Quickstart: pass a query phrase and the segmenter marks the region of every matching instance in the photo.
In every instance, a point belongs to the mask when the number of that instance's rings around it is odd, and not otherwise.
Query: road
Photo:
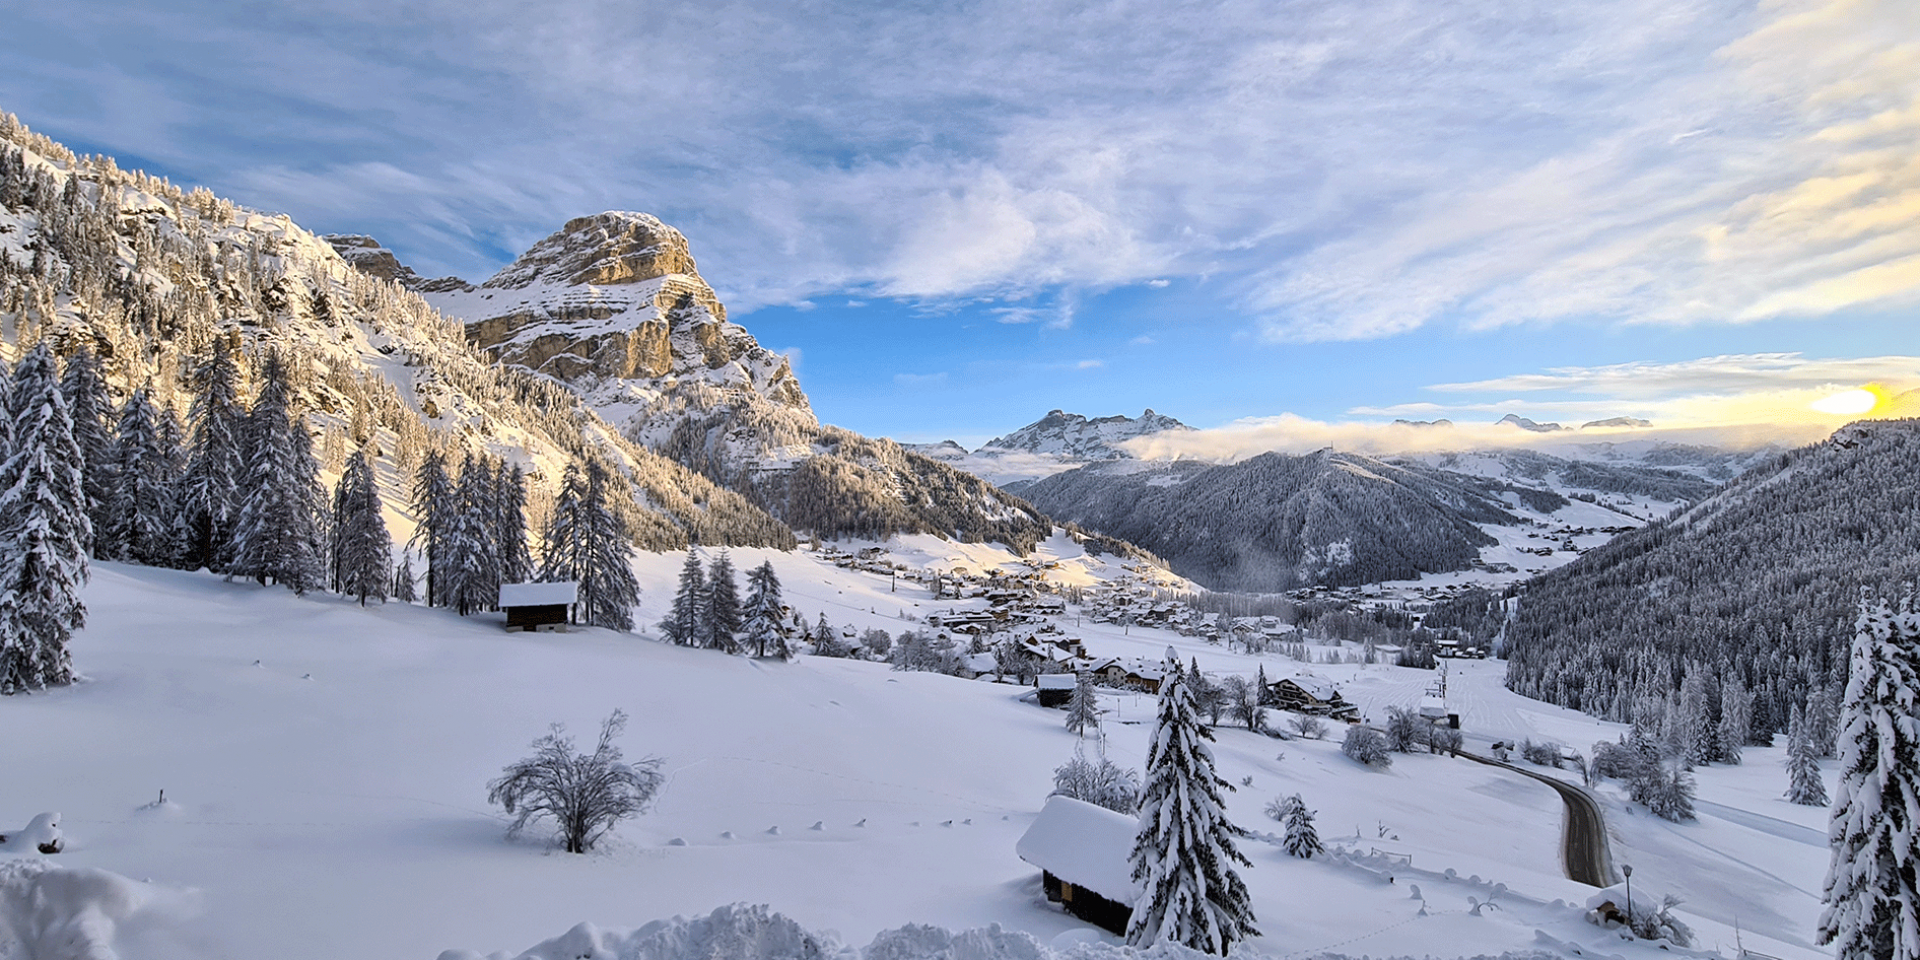
[[[1489,758],[1463,752],[1459,756],[1481,763],[1502,768],[1541,781],[1554,789],[1563,799],[1566,812],[1563,827],[1563,867],[1568,877],[1577,882],[1597,887],[1605,887],[1614,883],[1614,874],[1603,816],[1596,801],[1582,789],[1559,779]]]

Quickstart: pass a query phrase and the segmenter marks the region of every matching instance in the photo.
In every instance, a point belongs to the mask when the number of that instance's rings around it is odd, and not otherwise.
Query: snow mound
[[[61,867],[41,858],[0,859],[0,928],[0,957],[24,960],[117,960],[124,956],[145,954],[180,922],[198,912],[196,898],[182,892],[153,887],[104,870]]]
[[[45,812],[35,816],[24,829],[0,833],[0,852],[20,854],[47,853],[60,852],[64,847],[64,836],[59,826],[60,816],[57,812]]]

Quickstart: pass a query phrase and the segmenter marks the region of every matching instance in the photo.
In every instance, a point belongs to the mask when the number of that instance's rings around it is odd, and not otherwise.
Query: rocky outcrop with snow
[[[697,269],[685,237],[676,229],[645,213],[611,211],[571,220],[480,286],[423,291],[427,299],[444,313],[465,322],[469,339],[501,362],[553,377],[575,388],[603,414],[621,425],[682,385],[699,384],[723,392],[742,391],[778,406],[811,415],[788,358],[763,347],[743,327],[727,322],[725,309]],[[356,263],[379,268],[385,264],[370,257]]]
[[[1038,421],[985,444],[979,452],[1018,451],[1055,455],[1067,460],[1088,461],[1122,459],[1131,456],[1116,445],[1124,441],[1169,431],[1186,431],[1192,428],[1171,417],[1159,414],[1149,407],[1138,419],[1120,415],[1090,419],[1084,416],[1055,409]]]

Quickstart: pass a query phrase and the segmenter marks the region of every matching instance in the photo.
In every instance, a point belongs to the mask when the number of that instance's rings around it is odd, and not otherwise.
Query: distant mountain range
[[[1184,432],[1193,428],[1149,408],[1138,419],[1122,415],[1094,418],[1055,409],[1037,421],[970,451],[953,441],[906,445],[908,449],[947,463],[1001,485],[1038,478],[1089,463],[1132,458],[1121,445],[1126,441],[1171,431]]]

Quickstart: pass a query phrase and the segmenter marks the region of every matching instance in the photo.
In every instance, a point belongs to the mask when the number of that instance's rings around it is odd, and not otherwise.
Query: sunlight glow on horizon
[[[1842,415],[1855,415],[1869,413],[1881,402],[1882,397],[1878,392],[1870,388],[1859,388],[1833,394],[1810,405],[1812,409],[1824,413]]]

